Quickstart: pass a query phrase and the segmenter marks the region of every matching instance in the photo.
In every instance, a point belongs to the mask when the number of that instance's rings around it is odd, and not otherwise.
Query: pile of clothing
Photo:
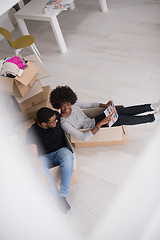
[[[0,75],[2,76],[14,78],[16,76],[22,77],[21,76],[23,73],[24,69],[26,69],[28,67],[27,62],[28,61],[26,61],[22,58],[18,56],[13,56],[15,57],[8,57],[2,60],[0,60]]]

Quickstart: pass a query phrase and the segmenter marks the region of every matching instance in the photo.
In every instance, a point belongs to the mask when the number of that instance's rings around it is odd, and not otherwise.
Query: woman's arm
[[[112,101],[110,100],[105,104],[101,103],[100,102],[99,107],[105,108],[109,107],[112,103]]]
[[[83,132],[77,129],[70,124],[71,123],[66,122],[62,124],[61,125],[64,131],[65,132],[72,135],[73,136],[83,141],[88,141],[93,135],[94,134],[90,131],[92,130],[86,131],[88,132]]]
[[[106,124],[109,124],[110,120],[111,120],[109,115],[108,117],[106,117],[96,124],[94,128],[91,129],[91,131],[93,134],[94,135],[98,132],[101,127]]]
[[[89,108],[93,108],[97,107],[106,108],[112,104],[112,102],[110,99],[106,104],[95,102],[90,103],[86,102],[82,102],[78,101],[76,103],[79,107],[84,109]]]
[[[77,129],[70,124],[71,123],[65,122],[61,124],[61,125],[64,131],[65,132],[72,135],[73,136],[83,141],[87,141],[97,133],[101,127],[102,126],[105,124],[108,124],[110,120],[110,116],[106,117],[98,123],[97,122],[96,126],[86,132],[83,132]]]

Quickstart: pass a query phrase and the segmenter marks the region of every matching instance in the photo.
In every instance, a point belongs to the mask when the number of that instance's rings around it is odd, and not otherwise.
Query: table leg
[[[65,53],[67,50],[67,49],[62,33],[58,22],[57,17],[52,17],[50,21],[55,37],[59,48],[61,53]]]
[[[29,33],[26,25],[24,21],[24,19],[16,17],[16,20],[20,30],[23,36],[24,35],[29,35]]]
[[[107,3],[106,1],[108,0],[100,0],[100,3],[102,12],[106,12],[108,10]]]

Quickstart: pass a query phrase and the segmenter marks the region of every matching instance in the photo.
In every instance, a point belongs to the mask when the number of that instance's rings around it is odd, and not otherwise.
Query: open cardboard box
[[[16,76],[15,78],[11,78],[2,76],[0,76],[0,91],[2,91],[7,94],[19,97],[23,97],[25,95],[35,82],[37,78],[37,76],[36,76],[38,71],[37,67],[32,63],[31,62],[27,62],[28,67],[26,69],[25,68],[21,77]]]
[[[104,128],[100,128],[100,129],[89,141],[85,142],[82,141],[78,139],[71,135],[69,135],[71,143],[75,146],[74,147],[80,148],[83,147],[94,147],[98,146],[117,145],[122,145],[126,143],[126,134],[123,126],[116,126],[118,127],[113,127],[109,128],[109,127]],[[104,109],[102,108],[87,108],[89,109],[84,109],[84,111],[87,116],[92,118],[99,115],[99,114],[103,113]],[[86,131],[89,129],[84,129],[80,131]]]
[[[24,57],[25,60],[31,62],[36,66],[38,70],[37,77],[38,80],[48,77],[49,75],[47,71],[44,66],[39,60],[35,54],[34,54]]]

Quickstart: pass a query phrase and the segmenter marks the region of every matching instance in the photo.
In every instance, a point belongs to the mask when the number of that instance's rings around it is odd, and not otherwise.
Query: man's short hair
[[[54,111],[51,109],[47,107],[42,107],[44,108],[40,108],[37,112],[37,121],[40,123],[44,122],[47,123],[51,117],[53,117],[55,115],[55,111]]]

